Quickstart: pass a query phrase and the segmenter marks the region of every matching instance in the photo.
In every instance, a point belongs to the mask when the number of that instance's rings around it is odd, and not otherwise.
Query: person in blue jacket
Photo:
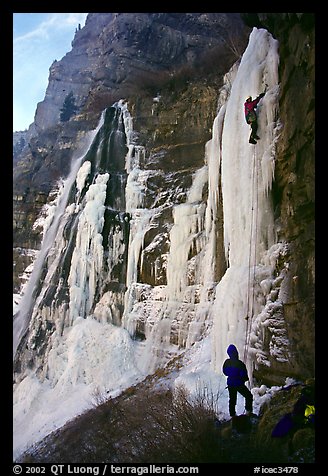
[[[245,383],[248,379],[248,373],[245,365],[239,358],[238,351],[235,345],[231,344],[227,349],[227,353],[230,359],[226,359],[223,365],[223,372],[227,377],[227,383],[229,394],[229,412],[231,417],[235,416],[236,414],[235,408],[237,400],[237,391],[245,398],[245,404],[246,414],[250,415],[252,412],[253,400],[253,396],[249,389],[245,385]]]

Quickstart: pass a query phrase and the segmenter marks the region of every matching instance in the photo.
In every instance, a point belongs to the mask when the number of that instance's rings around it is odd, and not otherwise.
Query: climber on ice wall
[[[247,97],[245,102],[244,105],[244,109],[246,122],[251,125],[251,134],[249,139],[249,143],[254,144],[258,143],[255,141],[260,139],[260,138],[257,134],[258,125],[257,120],[257,115],[255,111],[260,100],[265,94],[265,92],[263,92],[255,99],[253,101],[251,96]]]

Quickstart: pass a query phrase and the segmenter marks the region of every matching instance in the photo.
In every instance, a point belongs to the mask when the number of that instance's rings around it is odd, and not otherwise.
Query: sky
[[[34,120],[37,103],[43,100],[48,83],[49,69],[55,58],[58,62],[65,54],[71,50],[71,43],[79,23],[84,26],[87,13],[13,13],[13,131],[26,130]]]

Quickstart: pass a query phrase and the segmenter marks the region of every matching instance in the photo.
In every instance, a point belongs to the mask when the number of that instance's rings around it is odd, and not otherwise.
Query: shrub
[[[75,103],[75,99],[73,95],[73,94],[72,90],[65,98],[63,105],[63,106],[60,110],[60,120],[61,122],[65,122],[69,120],[73,115],[75,115],[78,109]]]

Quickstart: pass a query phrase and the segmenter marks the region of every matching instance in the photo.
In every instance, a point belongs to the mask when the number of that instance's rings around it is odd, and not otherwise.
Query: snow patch
[[[48,357],[47,370],[47,378],[42,382],[32,373],[28,374],[21,383],[14,386],[14,457],[18,456],[26,448],[39,440],[74,416],[81,413],[95,404],[94,400],[98,393],[109,397],[117,395],[125,389],[141,380],[145,376],[139,371],[135,358],[135,345],[126,330],[109,324],[100,323],[91,317],[85,319],[77,318],[72,327],[66,330],[63,336],[53,335],[53,345]]]

